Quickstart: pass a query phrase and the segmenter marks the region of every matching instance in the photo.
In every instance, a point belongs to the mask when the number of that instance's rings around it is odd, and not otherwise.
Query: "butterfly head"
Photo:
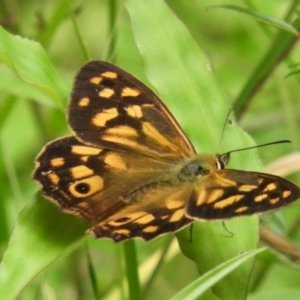
[[[227,154],[214,156],[212,155],[198,155],[184,164],[179,171],[177,176],[181,182],[185,182],[197,180],[197,179],[217,170],[225,169],[227,163],[229,159],[229,153],[225,153]]]

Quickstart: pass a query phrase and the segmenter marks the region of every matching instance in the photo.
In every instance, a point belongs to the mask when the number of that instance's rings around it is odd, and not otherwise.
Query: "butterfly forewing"
[[[140,153],[160,159],[160,156],[168,158],[169,157],[179,159],[183,157],[190,156],[195,153],[193,147],[176,121],[162,102],[152,91],[141,82],[125,71],[115,66],[105,62],[97,61],[92,61],[84,66],[80,71],[76,77],[69,107],[69,123],[75,134],[83,142],[104,148],[129,151],[133,153]]]
[[[300,190],[298,186],[280,177],[268,174],[255,172],[248,172],[237,170],[226,169],[214,172],[205,178],[201,185],[197,185],[188,202],[186,208],[186,212],[187,216],[195,219],[212,220],[222,220],[238,216],[247,215],[251,215],[257,213],[261,213],[287,205],[296,200],[300,197]]]
[[[220,156],[195,155],[194,148],[166,107],[156,95],[141,82],[123,70],[107,62],[93,61],[86,64],[79,72],[75,80],[68,111],[68,121],[75,135],[56,140],[46,145],[36,159],[36,169],[33,176],[41,185],[45,195],[61,207],[64,211],[79,215],[95,225],[88,231],[98,238],[109,238],[116,242],[136,237],[149,240],[167,232],[174,232],[189,224],[195,219],[209,220],[229,218],[263,212],[289,204],[300,197],[300,189],[295,185],[282,178],[273,175],[219,168],[227,162],[220,162]]]

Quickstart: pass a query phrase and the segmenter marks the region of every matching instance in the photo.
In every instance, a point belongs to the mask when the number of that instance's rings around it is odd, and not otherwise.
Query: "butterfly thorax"
[[[222,160],[222,156],[202,155],[198,155],[188,161],[180,170],[177,176],[180,181],[183,182],[189,182],[193,181],[198,180],[202,177],[209,174],[210,173],[216,171],[214,170],[224,169],[225,167],[226,162]]]

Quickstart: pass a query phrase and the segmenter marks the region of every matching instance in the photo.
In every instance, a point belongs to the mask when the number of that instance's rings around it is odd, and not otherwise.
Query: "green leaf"
[[[235,101],[234,106],[237,117],[240,118],[246,110],[249,104],[252,99],[262,87],[265,82],[279,65],[291,52],[293,48],[298,41],[299,40],[298,36],[294,36],[289,33],[282,31],[275,37],[269,47],[266,51],[262,56],[260,60],[239,93]],[[300,19],[298,13],[297,16],[293,23],[294,27],[300,29]]]
[[[220,8],[226,9],[238,12],[246,15],[255,19],[256,20],[264,23],[291,33],[299,37],[299,33],[296,27],[295,27],[291,24],[283,20],[272,17],[259,12],[247,9],[234,5],[216,5],[214,6],[209,7],[209,9]]]
[[[57,105],[63,109],[63,100],[68,98],[69,88],[63,81],[54,69],[44,49],[36,42],[19,36],[15,36],[7,32],[0,26],[0,60],[10,68],[20,79],[36,88],[48,97]],[[15,94],[16,86],[10,91]],[[35,96],[36,92],[32,95]]]
[[[159,92],[160,96],[174,114],[178,121],[189,135],[197,149],[201,152],[214,154],[218,149],[226,116],[229,109],[229,104],[215,78],[211,64],[206,56],[193,39],[191,35],[181,22],[170,10],[163,1],[155,0],[151,2],[127,0],[126,5],[131,19],[134,36],[143,60],[147,77]],[[232,237],[219,222],[202,224],[196,222],[193,231],[193,243],[190,242],[190,233],[189,229],[180,232],[177,236],[183,252],[197,264],[198,270],[202,273],[206,272],[228,259],[243,251],[247,251],[256,248],[258,240],[257,225],[257,217],[238,219],[226,222],[226,226],[234,233]],[[222,299],[230,298],[244,299],[253,262],[249,261],[213,288],[215,292]],[[221,147],[227,150],[253,145],[252,140],[239,127],[235,125],[225,127],[225,137]],[[242,168],[257,170],[261,167],[254,150],[249,152],[235,155],[232,164]],[[232,282],[236,283],[233,290]]]
[[[213,269],[209,271],[200,277],[185,288],[172,298],[171,300],[176,300],[187,299],[191,300],[196,299],[202,295],[217,282],[228,274],[233,270],[237,268],[242,264],[254,256],[265,250],[265,248],[259,249],[243,253],[225,262]]]
[[[58,258],[70,252],[73,248],[82,238],[87,225],[73,216],[64,214],[56,207],[51,203],[40,196],[35,201],[24,208],[19,217],[11,235],[8,246],[3,257],[0,270],[0,299],[7,299],[5,300],[15,299],[22,289],[40,272],[46,268]]]
[[[299,288],[295,287],[284,287],[286,288],[274,286],[274,282],[272,282],[272,288],[269,287],[269,288],[259,292],[249,295],[248,300],[268,300],[281,299],[298,300],[300,295]]]

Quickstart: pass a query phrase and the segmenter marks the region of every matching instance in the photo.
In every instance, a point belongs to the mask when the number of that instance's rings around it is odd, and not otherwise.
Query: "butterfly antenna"
[[[286,143],[291,143],[291,141],[287,140],[278,140],[280,141],[276,141],[263,144],[249,147],[243,148],[232,150],[221,155],[222,157],[226,157],[229,158],[231,154],[231,153],[236,152],[252,149],[256,148],[263,147],[271,145]]]
[[[225,132],[226,124],[228,123],[229,117],[232,111],[232,107],[231,106],[228,110],[225,120],[225,122],[224,122],[221,134],[221,136],[218,149],[218,153],[219,153],[221,148],[221,144],[222,144]]]

